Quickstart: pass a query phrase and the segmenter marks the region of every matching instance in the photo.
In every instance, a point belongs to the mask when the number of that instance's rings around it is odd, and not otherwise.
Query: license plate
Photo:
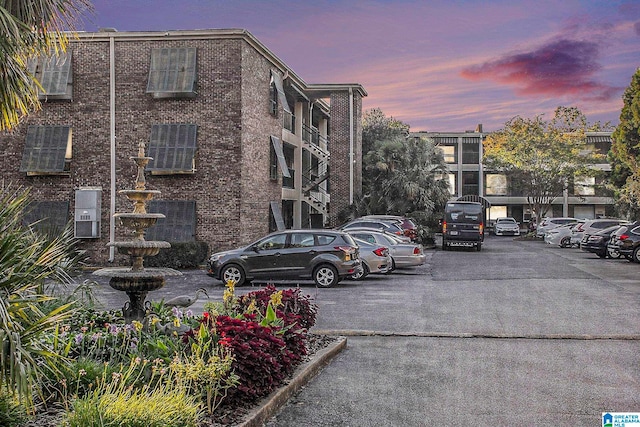
[[[459,235],[459,232],[457,231],[452,231],[451,230],[450,235],[455,236]]]

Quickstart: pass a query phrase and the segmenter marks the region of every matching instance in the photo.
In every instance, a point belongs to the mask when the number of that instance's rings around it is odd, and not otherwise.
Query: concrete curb
[[[244,417],[244,421],[238,424],[239,427],[260,427],[280,409],[288,400],[295,393],[306,384],[319,372],[338,354],[347,346],[347,337],[338,337],[338,339],[327,347],[319,351],[308,361],[299,366],[294,373],[294,377],[284,386],[275,391],[260,401],[256,409],[252,410]]]
[[[627,341],[640,341],[640,335],[636,334],[610,334],[604,335],[582,334],[512,334],[490,333],[457,333],[435,332],[397,332],[385,331],[363,330],[314,330],[314,334],[323,335],[360,336],[368,337],[371,336],[394,337],[444,338],[469,338],[492,339],[509,339],[532,340],[583,340],[587,341],[594,340]]]

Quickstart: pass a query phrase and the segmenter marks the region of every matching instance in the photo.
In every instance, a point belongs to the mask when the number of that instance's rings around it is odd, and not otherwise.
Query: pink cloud
[[[607,101],[619,96],[623,88],[610,86],[595,80],[594,75],[603,68],[597,61],[600,53],[598,43],[565,39],[561,39],[546,44],[535,50],[529,52],[514,54],[463,69],[460,76],[473,81],[488,79],[514,87],[517,94],[531,96],[566,96],[576,99],[596,101]]]

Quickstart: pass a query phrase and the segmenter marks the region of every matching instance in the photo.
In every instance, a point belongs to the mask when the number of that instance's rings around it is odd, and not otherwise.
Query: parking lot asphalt
[[[640,265],[621,260],[604,260],[578,250],[550,247],[541,242],[489,237],[480,253],[463,249],[451,251],[429,250],[427,264],[417,269],[395,272],[388,276],[373,275],[361,282],[347,281],[332,289],[316,289],[312,282],[276,283],[280,287],[300,286],[303,292],[312,296],[320,309],[314,332],[347,336],[347,347],[290,400],[280,412],[265,424],[269,426],[418,426],[435,425],[458,426],[600,426],[603,411],[640,412]],[[192,294],[200,287],[207,289],[210,299],[221,299],[224,287],[200,270],[189,270],[179,277],[170,277],[163,288],[148,294],[152,300]],[[127,297],[109,287],[108,279],[83,275],[80,279],[91,280],[94,293],[106,308],[120,308]],[[206,300],[199,300],[191,309],[200,310]],[[243,294],[261,286],[237,288]]]

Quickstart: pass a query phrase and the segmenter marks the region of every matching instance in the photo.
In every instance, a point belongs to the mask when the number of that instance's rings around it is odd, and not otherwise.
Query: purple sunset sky
[[[599,121],[618,125],[623,93],[640,63],[640,1],[532,0],[437,0],[431,1],[403,0],[94,0],[95,13],[85,18],[81,30],[94,31],[102,27],[113,27],[120,31],[152,31],[221,28],[247,29],[308,83],[361,83],[369,94],[363,101],[364,109],[381,108],[387,116],[392,116],[410,125],[412,131],[456,131],[473,130],[479,122],[483,124],[485,132],[500,129],[507,120],[517,115],[532,118],[540,113],[549,119],[557,106],[575,106],[584,112],[590,122]]]

